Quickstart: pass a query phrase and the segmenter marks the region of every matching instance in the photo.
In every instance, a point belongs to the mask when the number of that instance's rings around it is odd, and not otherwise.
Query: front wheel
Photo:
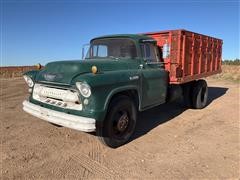
[[[110,103],[108,113],[106,118],[102,126],[97,128],[97,135],[98,135],[101,142],[106,145],[113,148],[116,148],[128,142],[133,133],[135,129],[137,116],[137,111],[134,103],[131,99],[126,96],[119,96],[119,97],[112,99],[114,100]]]

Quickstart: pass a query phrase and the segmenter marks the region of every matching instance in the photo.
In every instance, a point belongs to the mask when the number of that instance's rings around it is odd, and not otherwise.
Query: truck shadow
[[[132,141],[142,136],[158,126],[170,120],[184,112],[188,108],[184,108],[181,102],[177,102],[166,104],[161,105],[156,107],[152,109],[147,110],[138,114],[138,119],[136,127],[135,132],[130,141]],[[210,87],[208,88],[209,92],[208,107],[213,101],[222,96],[227,92],[228,88],[218,87]]]

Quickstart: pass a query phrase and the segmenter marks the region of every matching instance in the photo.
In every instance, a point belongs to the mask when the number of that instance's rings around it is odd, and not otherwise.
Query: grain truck
[[[137,113],[165,103],[170,102],[182,97],[187,107],[195,109],[202,109],[207,105],[208,99],[208,89],[207,84],[204,78],[221,72],[222,46],[222,41],[223,40],[181,29],[137,34],[120,34],[97,37],[91,40],[88,50],[84,54],[84,60],[70,60],[50,62],[42,69],[26,72],[24,78],[29,88],[29,98],[23,102],[23,110],[32,115],[54,124],[86,132],[94,132],[105,145],[114,148],[118,147],[128,142],[134,132],[137,121]]]

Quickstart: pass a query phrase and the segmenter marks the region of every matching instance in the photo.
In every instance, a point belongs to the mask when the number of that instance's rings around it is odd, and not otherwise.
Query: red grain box
[[[221,72],[222,52],[222,47],[223,41],[220,39],[181,29],[179,30],[170,30],[157,32],[143,33],[150,36],[155,39],[160,50],[160,52],[164,53],[164,45],[168,44],[169,48],[169,55],[160,60],[164,62],[166,70],[170,71],[169,72],[169,78],[171,84],[180,84],[219,73]]]

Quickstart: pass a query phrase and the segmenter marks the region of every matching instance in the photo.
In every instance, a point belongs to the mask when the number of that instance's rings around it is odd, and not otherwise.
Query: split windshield
[[[129,58],[133,59],[137,57],[137,52],[135,44],[131,39],[125,38],[106,38],[102,39],[97,39],[92,41],[90,47],[86,56],[86,59],[99,58]]]

